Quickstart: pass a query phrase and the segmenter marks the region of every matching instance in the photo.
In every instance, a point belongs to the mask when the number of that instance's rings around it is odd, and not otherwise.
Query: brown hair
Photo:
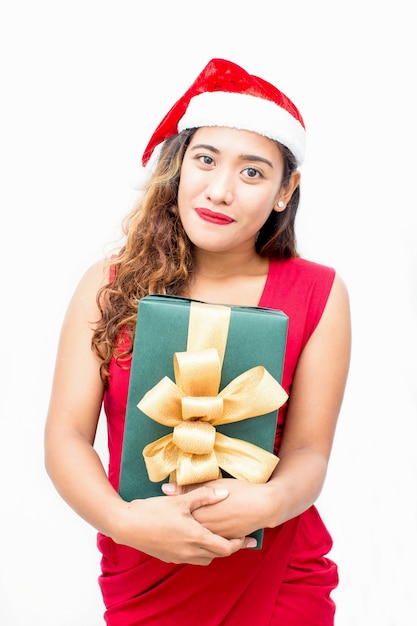
[[[155,172],[146,187],[140,202],[125,219],[123,223],[124,244],[117,256],[108,262],[115,267],[110,280],[98,293],[97,300],[101,315],[93,334],[92,347],[102,360],[100,371],[103,382],[108,383],[110,361],[115,355],[120,365],[131,355],[139,300],[148,294],[179,294],[193,273],[192,245],[182,226],[177,210],[177,197],[181,165],[185,151],[196,129],[190,129],[169,138],[164,142]],[[299,201],[299,187],[296,188],[284,212],[273,211],[259,233],[256,244],[257,253],[264,257],[287,258],[297,256],[294,223]],[[294,156],[287,148],[279,144],[284,158],[284,176],[282,185],[286,187],[296,166]]]

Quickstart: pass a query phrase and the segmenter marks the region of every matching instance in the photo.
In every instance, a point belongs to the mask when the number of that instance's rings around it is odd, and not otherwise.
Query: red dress
[[[208,566],[168,564],[131,548],[114,543],[110,538],[98,534],[98,546],[102,554],[102,573],[99,580],[106,608],[105,617],[108,626],[197,626],[243,626],[329,626],[333,625],[335,608],[329,594],[338,584],[337,566],[326,556],[332,546],[332,541],[316,509],[313,505],[306,512],[274,529],[265,529],[262,550],[242,550],[229,557],[216,559]],[[271,260],[266,282],[259,306],[283,310],[289,317],[288,337],[282,385],[289,393],[298,357],[318,323],[325,307],[335,276],[334,269],[301,259]],[[118,485],[125,411],[130,373],[112,361],[110,387],[105,395],[104,406],[107,418],[110,456],[109,478],[116,490]],[[277,452],[285,420],[285,407],[279,411],[276,445]]]

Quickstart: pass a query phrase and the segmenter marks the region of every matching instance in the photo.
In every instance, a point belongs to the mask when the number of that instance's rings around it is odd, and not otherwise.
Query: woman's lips
[[[200,218],[205,221],[220,225],[226,225],[231,223],[235,220],[221,213],[214,212],[207,209],[197,208],[196,211]]]

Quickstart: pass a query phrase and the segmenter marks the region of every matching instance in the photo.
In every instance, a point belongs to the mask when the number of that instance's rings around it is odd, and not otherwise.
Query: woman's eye
[[[213,158],[211,156],[205,155],[201,155],[197,157],[200,162],[205,165],[212,165],[214,162]]]
[[[252,178],[261,177],[261,173],[257,169],[250,167],[247,168],[243,171],[246,172],[246,176],[249,178]]]

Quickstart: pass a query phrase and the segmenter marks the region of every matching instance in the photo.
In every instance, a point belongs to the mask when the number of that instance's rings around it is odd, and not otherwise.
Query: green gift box
[[[133,350],[122,454],[119,493],[125,501],[162,495],[161,486],[170,476],[180,484],[200,482],[200,478],[187,480],[187,468],[192,473],[216,462],[216,470],[223,476],[247,477],[244,472],[253,473],[255,482],[265,482],[276,463],[276,458],[272,456],[279,407],[286,399],[286,394],[279,385],[281,381],[288,325],[288,318],[283,312],[259,307],[213,305],[175,296],[151,295],[140,300]],[[174,450],[180,454],[179,471],[172,473],[172,467],[166,470],[157,463],[172,459]],[[201,455],[195,454],[196,450],[186,448],[195,436]],[[262,529],[255,534],[260,548],[262,541]],[[254,447],[233,452],[234,448],[247,445]],[[195,435],[194,430],[200,428],[202,420],[204,428]],[[258,471],[268,473],[262,478],[257,475]],[[155,448],[152,454],[143,454],[150,448]],[[275,460],[268,471],[269,458]],[[164,414],[167,421],[158,422]],[[239,464],[241,471],[233,471]],[[156,462],[154,471],[150,464]]]

